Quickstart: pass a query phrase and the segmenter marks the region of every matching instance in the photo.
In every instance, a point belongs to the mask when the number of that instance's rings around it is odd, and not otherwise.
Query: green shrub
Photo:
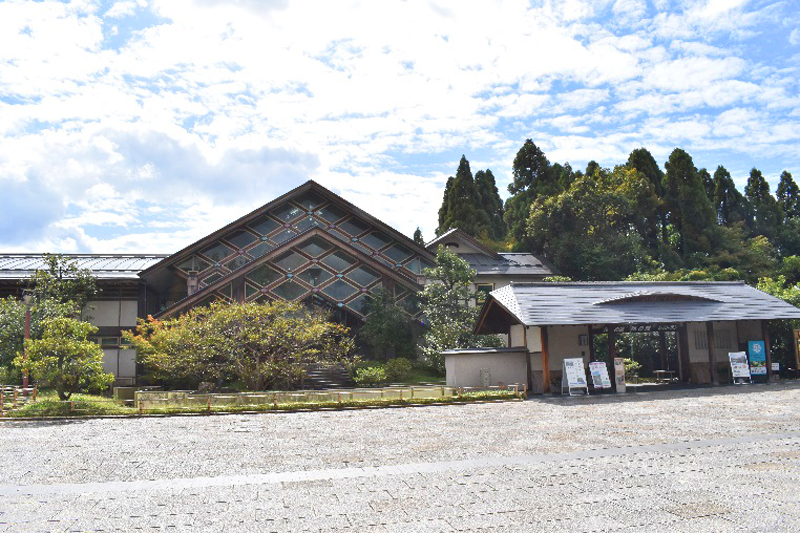
[[[642,365],[638,362],[633,359],[627,358],[623,360],[625,368],[626,377],[631,378],[635,374],[636,374],[642,369]]]
[[[387,380],[386,372],[383,367],[375,366],[377,367],[356,368],[354,380],[358,386],[373,386],[385,383]]]
[[[386,362],[384,369],[385,369],[386,379],[390,382],[398,382],[407,379],[411,374],[413,369],[412,364],[408,359],[402,358],[395,358]]]

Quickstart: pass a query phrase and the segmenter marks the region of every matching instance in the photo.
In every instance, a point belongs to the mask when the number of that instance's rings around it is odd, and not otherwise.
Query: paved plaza
[[[541,398],[520,402],[332,412],[0,423],[0,531],[314,531],[369,532],[534,531],[715,532],[738,531],[800,532],[800,384],[775,384],[580,398]]]

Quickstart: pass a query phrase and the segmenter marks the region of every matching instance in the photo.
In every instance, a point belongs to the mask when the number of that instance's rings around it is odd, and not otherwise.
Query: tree
[[[780,363],[781,368],[796,368],[794,352],[793,328],[800,328],[800,320],[771,320],[769,324],[769,333],[771,341],[772,361]],[[788,283],[784,276],[780,275],[773,278],[768,277],[760,279],[756,288],[762,291],[782,299],[796,307],[800,307],[800,285]]]
[[[518,248],[525,248],[521,245],[525,241],[527,234],[527,221],[530,211],[530,207],[539,196],[547,196],[559,193],[558,185],[553,176],[550,164],[543,152],[533,143],[531,139],[527,139],[516,155],[512,166],[513,181],[508,187],[508,191],[512,196],[506,201],[504,219],[509,231],[518,244]]]
[[[359,332],[360,337],[375,349],[375,356],[388,358],[396,355],[402,357],[409,357],[415,355],[412,343],[411,320],[408,314],[397,304],[396,299],[390,291],[378,290],[370,294],[367,306],[367,317]]]
[[[88,304],[89,300],[97,295],[99,291],[97,287],[96,279],[92,274],[91,270],[78,268],[75,262],[61,255],[45,254],[44,260],[47,266],[46,270],[37,270],[32,277],[27,281],[33,293],[33,298],[38,301],[49,299],[59,303],[65,303],[72,302],[79,312],[84,311]]]
[[[628,168],[637,170],[650,182],[654,194],[657,199],[655,219],[647,220],[647,228],[646,243],[651,250],[656,250],[660,232],[661,246],[666,246],[668,242],[667,221],[665,207],[662,197],[664,193],[663,186],[664,174],[650,152],[643,147],[633,150],[630,154],[626,164]]]
[[[430,365],[439,372],[444,373],[444,358],[441,352],[457,348],[492,346],[500,345],[496,336],[478,336],[472,332],[479,312],[478,308],[470,306],[469,302],[476,299],[477,294],[471,289],[476,273],[467,262],[440,245],[437,253],[436,267],[423,270],[425,277],[429,280],[421,294],[422,306],[427,328],[424,334],[421,349],[423,356]]]
[[[714,187],[714,194],[710,198],[719,224],[725,226],[731,226],[737,223],[747,223],[749,220],[747,200],[738,190],[730,174],[725,167],[719,165],[716,170],[713,177]]]
[[[486,229],[489,224],[489,218],[481,204],[481,198],[477,188],[467,158],[462,155],[456,175],[449,188],[445,192],[445,197],[443,201],[443,215],[441,224],[437,231],[439,235],[449,229],[457,228],[474,237],[478,236],[481,231]]]
[[[9,367],[12,363],[14,357],[23,352],[24,327],[25,323],[26,307],[25,303],[13,297],[8,297],[0,300],[0,367]],[[30,338],[36,339],[42,338],[45,323],[50,319],[70,316],[75,314],[75,309],[72,303],[61,303],[48,299],[42,300],[32,300],[31,307]]]
[[[418,226],[413,235],[413,239],[415,243],[419,245],[424,247],[425,246],[425,242],[420,228]]]
[[[711,201],[715,198],[715,183],[711,175],[706,168],[702,168],[698,170],[698,175],[703,185],[707,198]]]
[[[696,254],[701,256],[710,252],[714,235],[715,217],[703,183],[693,163],[691,156],[682,149],[676,148],[671,154],[665,166],[667,170],[664,180],[664,196],[667,220],[676,230],[678,252],[684,260],[690,259]]]
[[[782,219],[777,200],[771,195],[769,184],[758,169],[752,168],[745,189],[745,195],[752,209],[752,236],[763,235],[773,242],[777,242],[778,232]]]
[[[480,170],[475,175],[475,182],[480,198],[480,206],[485,213],[489,221],[487,232],[487,237],[493,240],[501,240],[506,236],[507,230],[503,217],[503,203],[498,191],[495,179],[491,171],[488,168],[486,171]]]
[[[648,198],[654,211],[655,200],[651,185],[642,174],[633,169],[620,166],[610,173],[597,169],[593,176],[584,176],[576,180],[568,190],[556,196],[538,198],[532,206],[528,223],[529,234],[534,251],[547,255],[564,275],[580,280],[606,280],[619,279],[647,266],[647,257],[637,225],[641,224],[637,203]]]
[[[438,212],[438,226],[436,232],[437,237],[446,231],[442,229],[445,225],[445,220],[451,208],[452,202],[452,197],[453,185],[455,178],[451,176],[447,180],[444,191],[442,204]]]
[[[296,303],[277,301],[269,303],[229,303],[216,302],[207,307],[194,308],[184,315],[163,321],[153,319],[141,320],[135,334],[128,332],[122,334],[133,343],[143,363],[158,378],[165,380],[181,380],[195,384],[205,380],[219,384],[238,378],[249,390],[264,390],[269,387],[293,387],[300,383],[309,366],[321,362],[339,362],[345,360],[354,347],[348,328],[328,321],[326,317],[312,312]]]
[[[97,333],[98,329],[90,324],[71,318],[60,317],[44,320],[44,331],[41,339],[30,339],[26,341],[27,356],[18,355],[13,362],[20,370],[26,371],[37,380],[55,388],[61,401],[69,400],[73,393],[79,390],[94,389],[101,389],[114,382],[114,375],[103,371],[103,351],[97,343],[87,340],[88,335]]]
[[[800,218],[800,189],[793,179],[792,174],[785,170],[781,174],[776,193],[778,203],[785,218]]]

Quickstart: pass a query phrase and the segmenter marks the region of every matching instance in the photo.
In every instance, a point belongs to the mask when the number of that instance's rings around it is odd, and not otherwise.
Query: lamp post
[[[24,334],[24,339],[27,341],[30,337],[31,308],[32,294],[30,290],[23,290],[23,300],[26,307]],[[29,378],[26,366],[27,352],[27,343],[25,343],[23,353],[23,395],[27,396],[28,392]]]

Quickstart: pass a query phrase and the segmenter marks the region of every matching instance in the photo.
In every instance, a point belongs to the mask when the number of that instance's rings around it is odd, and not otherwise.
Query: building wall
[[[121,345],[121,331],[135,327],[137,322],[138,300],[98,300],[89,302],[93,309],[86,310],[85,315],[91,323],[99,328],[97,336],[103,348],[103,362],[104,370],[114,374],[116,378],[115,383],[119,385],[126,384],[134,384],[136,375],[136,353],[134,349]]]
[[[447,386],[456,387],[481,387],[481,372],[483,368],[489,372],[490,380],[490,385],[495,386],[501,384],[525,384],[527,380],[526,353],[522,350],[510,352],[488,353],[477,350],[475,352],[461,351],[455,354],[445,354],[446,382]]]
[[[731,377],[729,360],[728,356],[729,352],[739,351],[739,345],[743,334],[747,337],[746,340],[761,340],[760,321],[746,321],[746,323],[731,321],[713,323],[714,331],[714,339],[712,339],[712,347],[717,368],[718,378],[721,383],[728,383]],[[712,379],[708,349],[707,326],[705,322],[687,323],[690,370],[690,382],[705,384],[711,383]],[[749,337],[755,334],[759,335],[756,337]]]

